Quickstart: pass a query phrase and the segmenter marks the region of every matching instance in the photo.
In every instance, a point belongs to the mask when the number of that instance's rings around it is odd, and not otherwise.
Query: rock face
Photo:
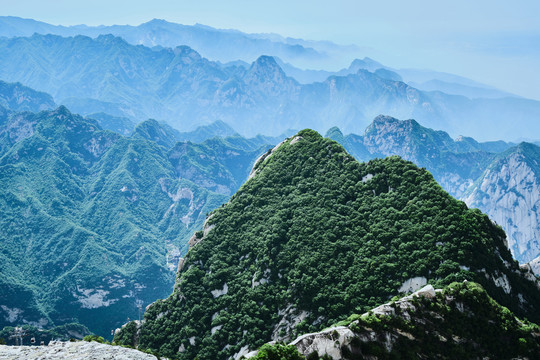
[[[341,325],[332,327],[320,332],[303,335],[290,343],[298,349],[299,353],[308,358],[329,358],[335,360],[404,358],[437,358],[444,359],[467,358],[536,358],[540,352],[540,327],[517,319],[513,314],[493,301],[481,287],[473,283],[455,283],[442,290],[435,290],[429,285],[412,295],[393,302],[382,305],[365,314],[352,316]],[[248,358],[255,356],[256,351],[247,355]]]
[[[0,345],[0,359],[7,360],[19,360],[23,359],[28,360],[56,359],[69,360],[86,360],[90,359],[103,360],[156,360],[156,356],[133,349],[92,342],[81,341],[75,342],[57,342],[53,341],[47,346],[10,346]]]
[[[510,149],[497,157],[468,191],[464,198],[468,206],[478,208],[490,216],[490,218],[503,227],[507,235],[508,245],[516,259],[522,263],[527,263],[540,255],[540,147],[527,143],[522,143],[516,147]]]

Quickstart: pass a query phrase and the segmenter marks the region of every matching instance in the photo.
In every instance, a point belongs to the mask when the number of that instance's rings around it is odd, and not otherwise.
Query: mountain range
[[[395,69],[366,56],[366,49],[327,42],[287,38],[274,34],[252,34],[200,25],[183,25],[156,19],[136,26],[63,26],[0,15],[0,343],[13,343],[14,326],[21,326],[36,341],[77,338],[92,333],[113,339],[113,343],[177,360],[210,359],[299,360],[433,358],[537,358],[540,351],[540,209],[540,125],[540,104],[459,76],[429,70]],[[76,348],[91,352],[97,347],[74,342],[72,346],[48,350],[60,357]],[[100,352],[144,354],[99,344]],[[33,352],[23,346],[11,352],[14,358]],[[87,339],[105,341],[95,334]]]
[[[0,326],[25,323],[41,327],[49,327],[70,322],[82,322],[92,331],[105,334],[129,317],[136,318],[138,303],[146,304],[170,293],[178,260],[192,233],[201,226],[206,214],[226,201],[247,177],[253,161],[269,147],[255,139],[212,139],[201,143],[179,142],[167,147],[149,135],[163,131],[158,122],[149,120],[138,125],[131,138],[100,128],[97,122],[72,114],[63,106],[51,111],[17,113],[5,110],[0,120],[1,235]]]
[[[94,39],[80,35],[66,38],[54,35],[34,35],[30,37],[0,38],[0,78],[12,82],[18,82],[52,95],[56,103],[65,105],[73,111],[85,115],[102,112],[117,117],[126,117],[136,122],[152,118],[167,122],[173,127],[182,131],[190,131],[199,125],[221,120],[244,136],[254,136],[259,133],[276,136],[289,129],[312,128],[323,132],[332,126],[338,126],[346,132],[362,132],[378,114],[386,114],[398,118],[414,118],[426,126],[445,130],[455,136],[464,133],[479,139],[500,139],[509,140],[524,136],[522,129],[527,128],[530,134],[539,133],[540,102],[513,97],[471,99],[464,96],[449,95],[439,91],[421,91],[401,81],[387,69],[366,70],[360,61],[350,68],[356,72],[330,76],[322,82],[302,84],[287,75],[272,56],[261,56],[246,68],[242,63],[224,64],[208,60],[186,45],[174,48],[150,48],[132,45],[120,38],[109,35],[101,35]],[[368,69],[374,62],[364,61]]]
[[[159,19],[155,19],[139,25],[88,26],[84,25],[70,26],[60,26],[30,19],[26,19],[10,16],[0,16],[0,36],[9,37],[31,36],[35,33],[42,34],[53,34],[66,37],[83,35],[95,38],[101,35],[111,34],[122,38],[134,45],[143,45],[149,47],[168,47],[172,48],[182,45],[189,46],[207,58],[223,62],[227,62],[240,60],[252,62],[262,54],[272,54],[290,62],[306,66],[325,67],[330,66],[334,67],[349,58],[353,59],[364,50],[354,45],[343,46],[327,41],[306,41],[301,39],[285,38],[277,34],[250,34],[231,29],[218,29],[201,24],[189,25],[178,24]]]
[[[255,159],[273,144],[277,144],[290,133],[274,138],[262,136],[246,139],[221,121],[184,134],[156,120],[147,120],[135,126],[123,119],[101,114],[99,121],[74,115],[64,108],[35,113],[0,108],[0,158],[4,199],[3,210],[5,265],[2,269],[11,298],[29,298],[24,308],[5,298],[0,311],[5,325],[24,323],[49,327],[77,320],[99,334],[107,334],[110,328],[137,315],[136,299],[146,304],[168,294],[179,259],[187,249],[188,238],[201,226],[205,215],[227,200],[244,182]],[[533,270],[540,274],[535,257],[540,256],[536,209],[538,205],[536,187],[538,183],[538,146],[526,143],[480,142],[462,136],[454,140],[445,132],[425,128],[413,120],[402,121],[381,115],[375,119],[362,135],[345,135],[335,126],[325,136],[340,142],[359,162],[396,154],[428,169],[447,192],[488,214],[507,231],[507,243],[515,258],[522,263],[530,261]],[[29,99],[25,107],[36,109],[56,106],[49,96],[36,96],[33,90],[17,84],[5,84],[0,98]],[[56,258],[58,253],[49,253],[51,247],[63,251],[61,256],[73,259],[60,265],[34,260]],[[111,258],[113,266],[93,263],[96,269],[89,270],[90,253]],[[67,316],[59,318],[55,309],[69,304]],[[125,256],[115,257],[108,252],[114,249],[121,249]],[[515,201],[522,201],[518,212],[513,205]],[[56,270],[52,273],[44,272],[41,266]],[[101,130],[106,125],[117,133]],[[152,159],[135,166],[141,158]],[[147,254],[146,247],[159,250]],[[152,276],[141,277],[141,269]],[[16,110],[21,104],[9,103]],[[136,255],[143,250],[148,256]],[[113,281],[104,287],[102,281]],[[35,244],[48,244],[36,248]],[[70,178],[67,186],[62,183]]]
[[[442,91],[449,94],[462,95],[471,98],[500,98],[514,95],[457,75],[427,70],[407,69],[393,69],[369,58],[357,59],[373,49],[363,49],[354,45],[343,46],[327,41],[315,41],[289,38],[285,38],[277,34],[249,34],[236,30],[217,29],[202,24],[186,25],[155,19],[137,26],[124,25],[104,26],[59,26],[29,19],[24,19],[11,16],[0,16],[0,36],[9,37],[28,37],[36,33],[44,35],[53,34],[65,37],[83,35],[94,38],[100,35],[110,34],[121,37],[131,44],[152,47],[165,47],[174,48],[180,45],[189,46],[206,58],[225,63],[247,66],[263,54],[270,54],[274,56],[287,75],[292,77],[301,83],[321,82],[333,75],[341,76],[356,73],[360,68],[373,72],[378,70],[380,76],[391,71],[393,80],[403,80],[413,87],[427,91]],[[321,70],[334,67],[343,65],[343,69],[337,71]]]

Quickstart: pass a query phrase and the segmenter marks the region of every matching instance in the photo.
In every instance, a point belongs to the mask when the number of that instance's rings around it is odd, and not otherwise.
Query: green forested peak
[[[213,212],[196,246],[190,249],[178,274],[174,293],[166,300],[154,303],[147,311],[140,339],[141,346],[186,359],[224,359],[256,349],[267,341],[291,339],[297,334],[315,331],[345,318],[352,312],[363,312],[386,301],[399,292],[407,292],[417,284],[429,283],[443,285],[464,279],[481,283],[491,296],[520,315],[536,321],[540,294],[534,281],[523,276],[504,244],[504,232],[479,211],[470,209],[444,192],[428,171],[396,156],[359,163],[334,141],[306,128],[266,153],[255,166],[255,173],[226,204]]]

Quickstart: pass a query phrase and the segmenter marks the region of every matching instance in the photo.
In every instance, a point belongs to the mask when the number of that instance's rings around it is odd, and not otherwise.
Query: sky
[[[426,0],[392,1],[336,0],[330,1],[312,0],[308,1],[280,0],[265,1],[255,0],[154,0],[150,1],[128,0],[0,0],[0,14],[30,18],[54,24],[66,25],[85,24],[89,25],[138,24],[157,18],[184,24],[199,23],[219,28],[232,28],[251,33],[271,32],[286,36],[314,40],[328,40],[342,44],[355,44],[366,49],[365,55],[394,68],[424,68],[461,75],[521,96],[540,100],[540,1],[536,0],[462,0],[442,1]]]

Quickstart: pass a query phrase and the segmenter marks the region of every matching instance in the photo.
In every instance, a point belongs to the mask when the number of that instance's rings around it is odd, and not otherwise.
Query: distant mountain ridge
[[[94,39],[82,36],[64,38],[54,35],[34,35],[28,38],[0,39],[0,77],[7,81],[19,81],[36,89],[52,94],[56,102],[84,115],[101,112],[117,117],[126,117],[137,122],[151,118],[167,122],[182,132],[220,119],[244,136],[254,136],[259,133],[276,136],[291,128],[310,127],[322,131],[335,124],[347,132],[361,132],[378,114],[387,114],[399,118],[414,118],[426,126],[443,129],[452,133],[466,133],[480,139],[524,137],[523,129],[540,132],[539,123],[532,120],[540,117],[540,102],[520,98],[474,99],[435,92],[423,92],[395,79],[395,74],[377,69],[371,72],[360,67],[371,66],[367,60],[353,73],[331,76],[322,82],[301,84],[286,74],[272,56],[261,56],[247,68],[242,65],[227,65],[207,60],[189,47],[151,49],[143,46],[134,46],[120,38],[109,35],[101,35]]]
[[[338,59],[335,53],[349,57],[359,53],[361,49],[353,45],[345,46],[338,45],[330,42],[304,41],[300,39],[284,38],[274,34],[248,34],[237,30],[227,29],[218,29],[201,24],[189,25],[178,24],[159,19],[154,19],[136,26],[127,25],[95,26],[78,25],[74,26],[63,26],[53,25],[38,21],[3,15],[0,19],[0,36],[10,37],[31,36],[35,33],[42,34],[53,34],[63,36],[72,36],[83,35],[93,37],[109,34],[121,37],[132,44],[137,45],[169,47],[173,48],[180,45],[187,45],[208,58],[225,62],[239,60],[252,62],[262,54],[269,53],[291,61],[315,65],[328,64]]]
[[[0,19],[0,36],[12,37],[31,36],[35,33],[42,34],[54,34],[64,36],[86,35],[94,38],[100,35],[112,34],[123,38],[130,43],[136,45],[141,44],[150,47],[168,47],[172,48],[182,45],[187,45],[209,59],[225,62],[252,62],[262,54],[269,54],[284,60],[279,62],[288,75],[303,83],[321,82],[333,75],[341,76],[355,73],[361,68],[373,72],[379,69],[394,71],[410,85],[421,90],[430,91],[442,91],[449,94],[462,95],[472,98],[499,98],[513,95],[456,75],[426,70],[404,69],[391,69],[365,56],[371,49],[363,49],[355,45],[340,45],[327,41],[316,41],[290,38],[286,38],[277,34],[248,34],[234,29],[218,29],[201,24],[189,25],[178,24],[159,19],[155,19],[139,25],[88,26],[84,25],[68,26],[53,25],[38,21],[3,15]],[[330,71],[321,69],[335,69],[349,64],[349,67],[338,71]],[[358,59],[362,54],[363,60]],[[307,70],[312,68],[320,70]]]

